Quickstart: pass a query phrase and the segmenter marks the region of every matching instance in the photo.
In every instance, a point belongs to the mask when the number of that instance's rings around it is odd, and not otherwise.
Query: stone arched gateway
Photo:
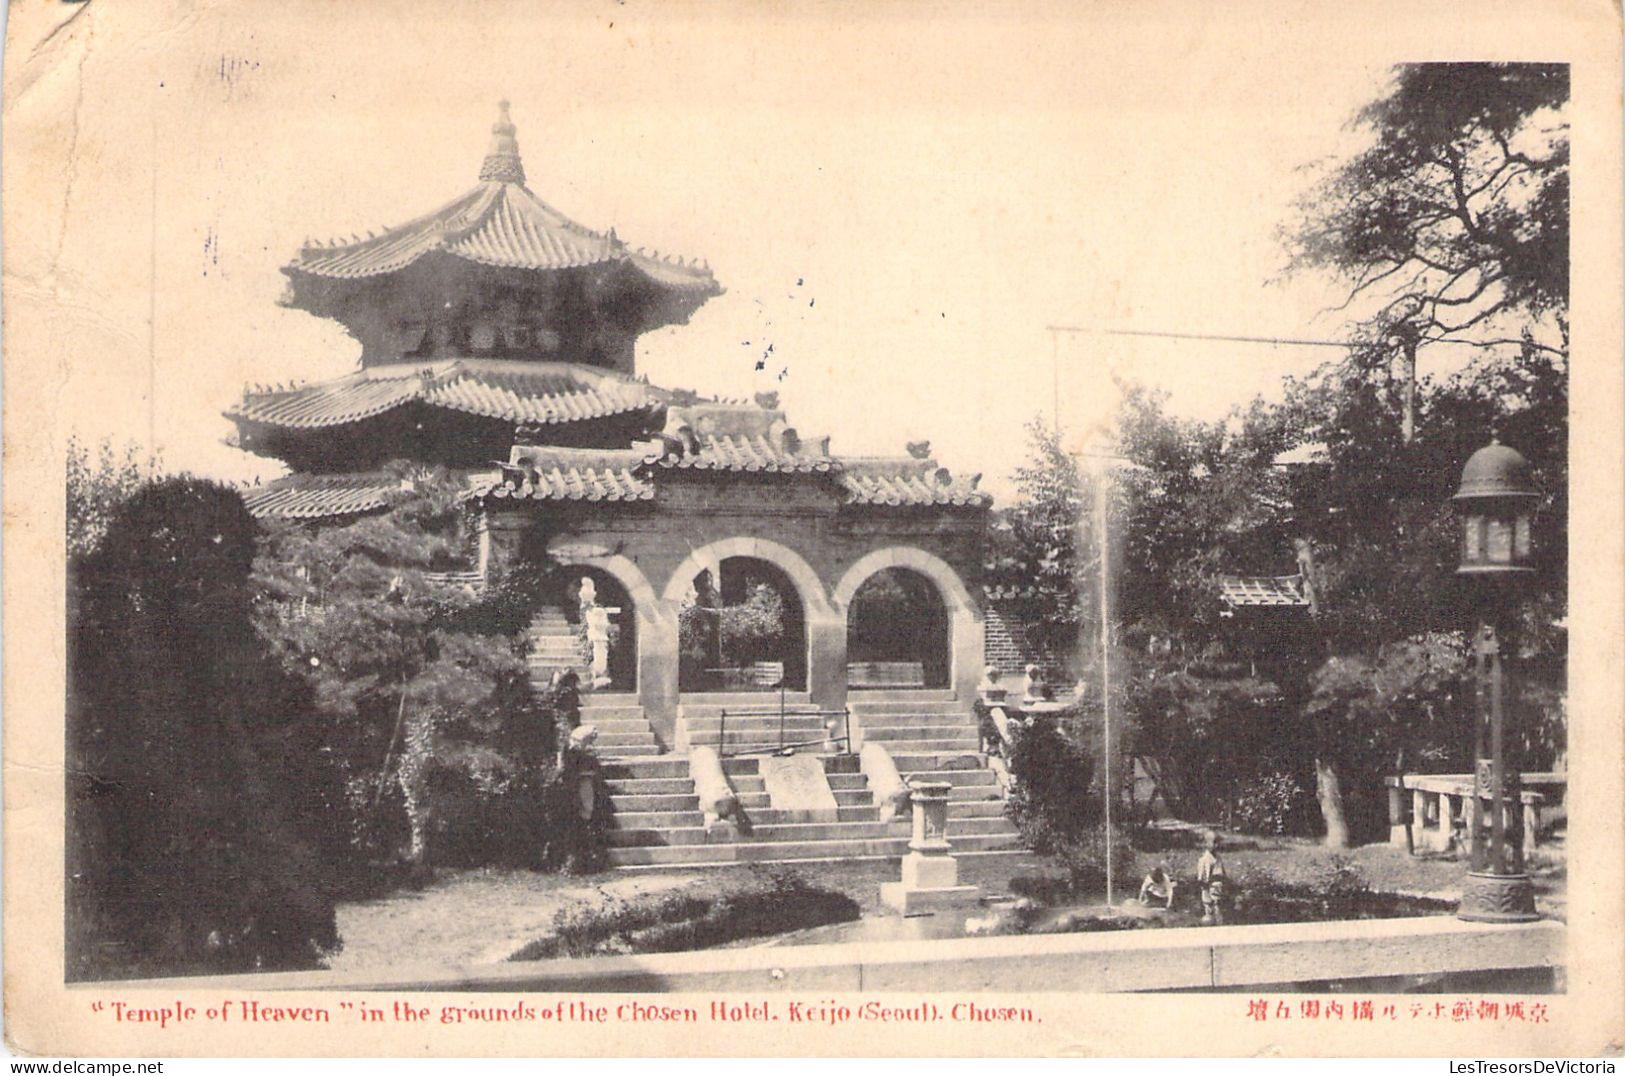
[[[929,579],[936,587],[948,611],[949,629],[950,684],[960,699],[973,698],[981,676],[984,639],[984,620],[982,608],[974,601],[959,574],[941,558],[915,547],[894,546],[873,551],[856,561],[842,576],[833,589],[832,604],[839,614],[844,632],[846,609],[864,582],[877,573],[894,568],[908,569]]]
[[[807,690],[812,701],[822,706],[840,706],[845,700],[845,614],[831,605],[823,581],[803,557],[793,549],[770,539],[740,536],[715,541],[693,550],[669,576],[662,594],[668,611],[678,609],[693,581],[700,571],[717,566],[724,560],[738,557],[760,559],[783,571],[793,585],[802,603],[807,635]]]

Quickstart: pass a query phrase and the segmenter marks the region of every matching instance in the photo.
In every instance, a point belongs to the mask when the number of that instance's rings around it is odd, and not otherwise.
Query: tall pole
[[[1112,813],[1114,794],[1112,762],[1113,751],[1111,678],[1110,674],[1109,573],[1109,534],[1106,486],[1108,471],[1105,461],[1101,461],[1095,477],[1094,492],[1097,536],[1100,658],[1102,693],[1104,811],[1106,859],[1106,907],[1112,907],[1114,890],[1113,845],[1114,838]]]
[[[1417,381],[1417,340],[1414,331],[1406,326],[1407,331],[1402,334],[1401,341],[1404,356],[1405,380],[1403,391],[1402,435],[1404,443],[1409,444],[1414,440]]]

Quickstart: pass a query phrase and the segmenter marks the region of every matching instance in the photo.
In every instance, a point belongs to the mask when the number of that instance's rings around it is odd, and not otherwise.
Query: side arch
[[[957,698],[963,700],[975,699],[983,668],[985,633],[984,613],[980,604],[974,600],[957,571],[939,557],[915,547],[892,546],[870,552],[851,565],[836,584],[833,593],[834,607],[840,619],[843,636],[846,628],[846,611],[857,591],[871,576],[890,568],[908,569],[926,577],[936,586],[947,609],[949,622],[949,681]]]
[[[636,563],[624,555],[616,554],[602,557],[580,556],[553,559],[555,570],[567,572],[572,568],[593,568],[603,571],[614,578],[625,588],[634,605],[637,616],[644,617],[656,617],[659,610],[659,598],[646,576]]]
[[[980,621],[983,615],[979,603],[974,601],[957,572],[939,557],[914,547],[895,546],[873,551],[859,559],[844,573],[834,588],[832,600],[841,610],[848,606],[860,587],[873,575],[890,568],[904,568],[912,570],[932,580],[951,613],[962,610]]]

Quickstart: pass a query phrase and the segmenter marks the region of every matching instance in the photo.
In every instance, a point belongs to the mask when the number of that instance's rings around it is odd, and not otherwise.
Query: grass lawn
[[[403,963],[471,964],[500,962],[522,945],[549,932],[556,911],[567,904],[598,899],[602,892],[624,897],[748,875],[746,866],[697,870],[618,872],[576,877],[496,870],[438,871],[435,881],[420,891],[402,891],[384,898],[339,906],[339,929],[345,948],[329,962],[336,969],[380,968]],[[1455,899],[1467,867],[1452,857],[1413,857],[1386,845],[1366,845],[1343,854],[1371,889]],[[1333,867],[1336,855],[1305,839],[1229,837],[1220,851],[1233,878],[1244,879],[1250,870],[1267,871],[1276,881],[1310,885]],[[878,886],[899,876],[896,860],[808,864],[795,868],[816,885],[844,893],[858,903],[865,918],[883,915]],[[1059,869],[1047,861],[1030,855],[964,856],[959,861],[961,883],[978,885],[989,898],[1009,895],[1011,876]],[[1117,901],[1134,896],[1146,871],[1164,861],[1176,879],[1191,880],[1199,853],[1192,848],[1161,852],[1136,852],[1133,869],[1117,882]],[[1562,919],[1565,872],[1560,854],[1548,863],[1531,865],[1542,912]],[[1194,888],[1186,885],[1179,900],[1195,902]]]

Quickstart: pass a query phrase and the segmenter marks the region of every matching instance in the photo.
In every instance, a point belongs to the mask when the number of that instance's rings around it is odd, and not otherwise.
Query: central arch
[[[743,557],[767,561],[783,571],[793,583],[801,598],[809,621],[816,617],[832,615],[824,584],[806,560],[793,550],[777,542],[763,538],[736,537],[715,541],[693,550],[674,571],[665,585],[663,596],[667,602],[681,602],[694,578],[703,570],[714,568],[728,558]]]
[[[799,598],[806,639],[806,691],[813,702],[834,707],[844,701],[845,617],[831,606],[825,584],[805,559],[796,551],[771,539],[740,536],[714,541],[693,550],[669,576],[661,593],[668,608],[678,609],[696,577],[703,571],[717,571],[725,560],[741,558],[766,562],[784,575]]]

